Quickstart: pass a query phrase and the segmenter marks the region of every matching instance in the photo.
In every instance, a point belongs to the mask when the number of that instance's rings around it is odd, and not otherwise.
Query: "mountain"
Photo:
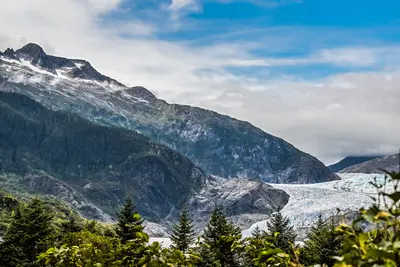
[[[248,219],[242,225],[247,226],[261,217],[265,219],[273,212],[281,209],[288,202],[289,197],[284,191],[276,189],[261,182],[234,179],[228,180],[207,175],[186,157],[164,145],[159,144],[140,134],[123,128],[99,125],[82,118],[75,114],[51,110],[24,95],[11,92],[0,92],[0,187],[13,192],[35,194],[50,196],[63,200],[86,217],[107,221],[111,221],[123,202],[126,195],[130,192],[139,211],[147,220],[168,226],[178,218],[180,208],[185,205],[196,212],[196,218],[207,218],[216,204],[222,206],[229,216],[241,217],[244,213]],[[202,227],[201,222],[195,226]]]
[[[382,157],[377,155],[375,156],[352,156],[346,157],[338,162],[327,167],[333,172],[336,173],[342,170],[351,166],[365,162],[379,157]]]
[[[202,229],[208,221],[210,216],[216,205],[224,208],[225,213],[230,221],[234,222],[238,226],[244,229],[248,227],[255,222],[269,218],[270,214],[280,210],[289,202],[289,195],[282,190],[277,189],[261,181],[251,181],[243,179],[228,179],[214,178],[207,181],[206,185],[198,194],[194,194],[185,205],[192,211],[192,217],[198,229]]]
[[[400,165],[399,154],[395,154],[393,155],[381,157],[364,162],[353,166],[351,166],[340,171],[340,172],[345,173],[383,173],[382,169],[383,170],[388,171],[399,171],[400,167]]]
[[[252,178],[274,183],[312,183],[340,179],[314,157],[299,150],[284,140],[266,133],[247,122],[242,121],[204,109],[184,105],[170,104],[160,99],[143,87],[128,87],[96,71],[88,61],[64,58],[47,55],[39,45],[29,44],[16,51],[9,49],[0,54],[0,91],[10,91],[25,94],[49,108],[74,113],[91,121],[106,126],[115,126],[135,131],[180,152],[208,173],[225,178]]]
[[[172,208],[179,208],[188,199],[192,192],[201,189],[206,177],[202,170],[198,168],[187,158],[165,146],[157,144],[142,135],[121,128],[100,126],[89,122],[77,116],[49,110],[25,96],[12,93],[0,93],[0,170],[4,173],[11,173],[26,178],[32,178],[24,184],[32,184],[31,188],[40,187],[52,179],[64,183],[66,187],[76,190],[108,214],[114,215],[126,195],[131,192],[140,212],[146,217],[157,221],[167,216]],[[50,184],[50,189],[55,190],[55,186]]]

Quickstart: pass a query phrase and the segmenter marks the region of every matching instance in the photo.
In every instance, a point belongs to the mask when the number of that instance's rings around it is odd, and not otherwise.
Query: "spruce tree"
[[[64,235],[71,233],[74,233],[79,232],[83,230],[83,225],[82,225],[76,221],[76,219],[74,215],[71,215],[69,218],[61,223],[61,234]]]
[[[173,229],[171,237],[170,237],[175,247],[183,252],[186,252],[191,244],[194,242],[196,233],[193,226],[193,222],[190,220],[188,212],[184,207],[181,212],[180,216],[180,220],[178,224],[173,225]]]
[[[13,217],[9,228],[4,237],[4,241],[0,247],[0,255],[5,266],[35,266],[37,259],[36,257],[42,252],[46,251],[53,243],[55,237],[52,224],[53,216],[51,212],[46,208],[40,199],[35,198],[30,201],[26,207],[17,208],[17,209]]]
[[[216,207],[212,213],[210,220],[207,225],[202,236],[204,242],[212,253],[209,255],[215,255],[216,259],[222,267],[230,267],[235,266],[235,256],[232,250],[232,244],[240,238],[240,229],[227,221],[225,215],[220,207]],[[202,256],[208,256],[207,254]]]
[[[117,234],[123,243],[129,240],[133,240],[133,239],[137,238],[137,233],[143,231],[144,227],[143,226],[143,220],[137,211],[133,203],[130,195],[128,195],[125,200],[125,203],[121,210],[117,215],[118,220],[116,230]]]
[[[328,223],[324,221],[320,215],[317,222],[311,229],[308,235],[304,246],[301,250],[301,259],[303,264],[309,265],[324,264],[328,266],[333,266],[336,261],[332,256],[339,256],[341,251],[343,242],[342,238],[335,233],[335,224],[333,220]]]
[[[272,243],[277,247],[281,249],[287,253],[292,253],[292,248],[291,244],[294,244],[295,238],[296,240],[296,235],[294,230],[290,223],[290,220],[286,217],[285,217],[279,212],[277,212],[272,215],[271,219],[267,223],[267,232],[265,232],[265,236],[268,241]]]
[[[260,226],[255,226],[257,227],[253,230],[252,230],[251,234],[251,238],[258,239],[262,239],[262,238],[264,234],[264,232],[258,227]]]

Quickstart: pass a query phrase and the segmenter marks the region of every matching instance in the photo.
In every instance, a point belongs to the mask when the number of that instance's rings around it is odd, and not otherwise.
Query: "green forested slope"
[[[205,177],[202,171],[194,166],[189,159],[166,147],[155,143],[143,136],[134,132],[122,129],[99,126],[74,115],[57,112],[48,109],[27,97],[17,94],[0,92],[0,173],[12,173],[22,177],[30,177],[27,186],[31,188],[40,187],[37,183],[48,177],[60,182],[74,190],[108,213],[113,215],[127,193],[131,192],[140,212],[146,217],[155,220],[164,218],[173,207],[180,207],[192,191],[200,188]],[[51,187],[46,190],[51,192]]]

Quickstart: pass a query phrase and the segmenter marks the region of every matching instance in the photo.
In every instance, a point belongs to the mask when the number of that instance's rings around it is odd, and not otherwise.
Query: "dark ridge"
[[[28,55],[33,58],[38,58],[46,56],[46,54],[43,49],[42,47],[37,44],[33,43],[29,43],[16,51],[17,54],[23,54]]]
[[[8,48],[3,52],[5,53],[1,53],[0,51],[0,55],[3,55],[11,59],[15,59],[15,51],[12,49]]]
[[[382,155],[371,155],[369,156],[349,156],[336,163],[329,166],[327,167],[333,172],[338,172],[344,169],[352,166],[358,164],[374,159],[379,158],[377,157],[382,157]]]

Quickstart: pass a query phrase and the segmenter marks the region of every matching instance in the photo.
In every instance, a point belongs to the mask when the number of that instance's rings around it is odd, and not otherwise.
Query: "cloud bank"
[[[29,42],[40,43],[48,53],[89,60],[99,71],[129,85],[143,85],[168,101],[205,107],[252,123],[265,131],[281,137],[303,150],[329,163],[348,155],[385,153],[394,153],[400,145],[399,131],[400,107],[399,71],[400,45],[377,42],[366,35],[367,29],[356,30],[363,39],[354,41],[351,33],[344,29],[318,29],[299,27],[241,28],[191,20],[186,15],[191,12],[201,12],[201,2],[188,0],[154,1],[154,7],[141,6],[139,1],[105,0],[31,0],[14,0],[12,5],[3,3],[0,13],[0,50],[10,47],[17,48]],[[332,37],[344,39],[341,44],[332,45]],[[187,31],[202,32],[201,36],[191,37]],[[204,34],[205,26],[209,27],[209,33]],[[177,38],[171,38],[179,33],[185,33]],[[253,1],[257,6],[263,1]],[[218,33],[214,33],[213,29],[219,29]]]

